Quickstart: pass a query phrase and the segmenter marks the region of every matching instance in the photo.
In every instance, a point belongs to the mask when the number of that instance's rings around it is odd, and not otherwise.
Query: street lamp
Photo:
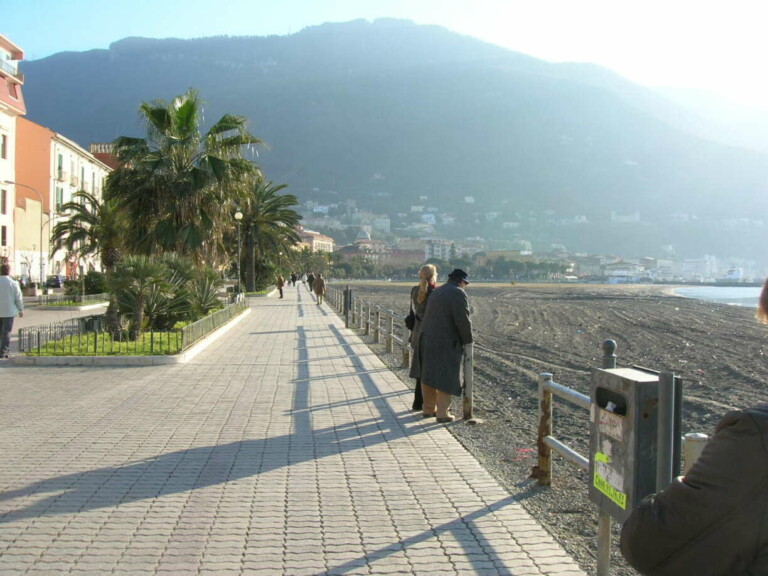
[[[1,183],[8,185],[12,185],[28,189],[35,193],[37,195],[41,205],[40,212],[40,245],[39,249],[40,253],[40,282],[41,288],[44,281],[43,274],[44,274],[43,259],[43,232],[44,224],[43,220],[44,208],[42,194],[34,188],[30,186],[13,181],[5,180]]]
[[[240,273],[241,251],[241,221],[243,217],[243,213],[238,210],[234,215],[235,220],[237,221],[238,231],[238,247],[237,270],[237,293],[239,294],[241,291],[241,278]]]

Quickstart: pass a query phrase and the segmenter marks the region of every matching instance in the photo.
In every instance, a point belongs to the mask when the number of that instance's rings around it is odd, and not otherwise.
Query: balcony
[[[76,187],[78,187],[79,183],[79,179],[76,175],[72,175],[70,179],[70,182],[71,186]]]
[[[9,76],[13,78],[23,85],[24,82],[24,75],[20,72],[6,60],[0,58],[0,70]]]
[[[59,170],[57,173],[56,179],[61,182],[66,182],[69,178],[69,173],[62,170]]]

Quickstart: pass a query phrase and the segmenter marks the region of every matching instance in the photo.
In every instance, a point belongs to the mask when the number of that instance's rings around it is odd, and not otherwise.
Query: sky
[[[0,0],[0,32],[24,50],[26,59],[35,60],[63,51],[82,51],[107,48],[110,43],[129,36],[191,38],[222,35],[239,36],[287,35],[324,22],[344,22],[357,19],[402,18],[421,24],[433,24],[548,61],[589,62],[602,65],[642,85],[690,88],[706,91],[739,103],[768,109],[768,35],[764,30],[768,6],[761,0],[455,0],[37,0]]]

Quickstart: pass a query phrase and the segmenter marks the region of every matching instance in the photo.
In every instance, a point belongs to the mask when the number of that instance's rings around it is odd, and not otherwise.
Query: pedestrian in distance
[[[13,329],[14,320],[16,316],[23,317],[24,304],[20,286],[10,275],[10,267],[6,262],[0,265],[0,358],[8,358],[10,353],[10,335]]]
[[[279,298],[282,299],[283,297],[283,288],[285,284],[285,281],[282,275],[278,275],[276,283],[279,293]]]
[[[309,290],[311,293],[313,290],[313,286],[315,279],[315,275],[311,272],[310,271],[307,275],[307,282]]]
[[[317,300],[317,305],[322,305],[326,291],[326,284],[324,279],[321,273],[318,273],[313,282],[313,290],[316,296]]]
[[[621,551],[631,566],[646,576],[755,576],[768,574],[768,448],[768,404],[760,404],[747,409],[731,411],[725,414],[716,426],[715,433],[686,475],[677,478],[665,489],[644,499],[624,523],[621,534]],[[760,296],[757,318],[768,325],[768,280]]]
[[[291,273],[290,277],[290,281],[292,286],[296,286],[297,278],[297,277],[296,273]]]
[[[449,413],[452,396],[460,396],[462,391],[461,367],[464,354],[471,354],[473,338],[469,304],[465,288],[469,283],[468,275],[464,270],[454,269],[448,276],[448,281],[431,293],[422,322],[419,344],[421,351],[421,378],[423,397],[423,413],[425,417],[436,416],[438,422],[445,423],[453,421],[455,417]]]
[[[419,341],[421,333],[422,320],[425,313],[429,296],[436,289],[437,273],[437,268],[430,263],[421,267],[419,271],[419,283],[410,290],[410,308],[414,317],[414,322],[409,341],[412,349],[412,355],[409,376],[416,380],[412,407],[413,411],[423,411],[423,398],[421,376],[422,353]]]

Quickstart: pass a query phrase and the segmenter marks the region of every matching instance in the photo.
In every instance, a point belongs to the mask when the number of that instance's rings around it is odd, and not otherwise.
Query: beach
[[[455,435],[536,516],[586,569],[594,570],[596,531],[596,507],[586,499],[586,473],[564,461],[557,459],[552,489],[540,489],[528,477],[536,461],[536,436],[538,421],[538,373],[553,372],[555,381],[587,395],[590,391],[590,367],[602,365],[602,344],[607,338],[616,341],[618,367],[638,366],[659,371],[671,371],[682,378],[684,389],[682,432],[712,433],[716,423],[726,411],[766,401],[768,327],[757,323],[754,309],[674,296],[674,287],[647,285],[535,284],[470,284],[468,288],[475,339],[475,413],[484,423],[474,426],[452,426]],[[354,296],[406,315],[409,289],[414,283],[350,283]],[[555,436],[586,455],[589,432],[586,411],[559,405],[555,406]],[[624,564],[614,544],[611,574],[628,575],[636,573]],[[390,363],[406,384],[414,385],[394,359]],[[460,405],[455,402],[455,410],[461,415]]]

